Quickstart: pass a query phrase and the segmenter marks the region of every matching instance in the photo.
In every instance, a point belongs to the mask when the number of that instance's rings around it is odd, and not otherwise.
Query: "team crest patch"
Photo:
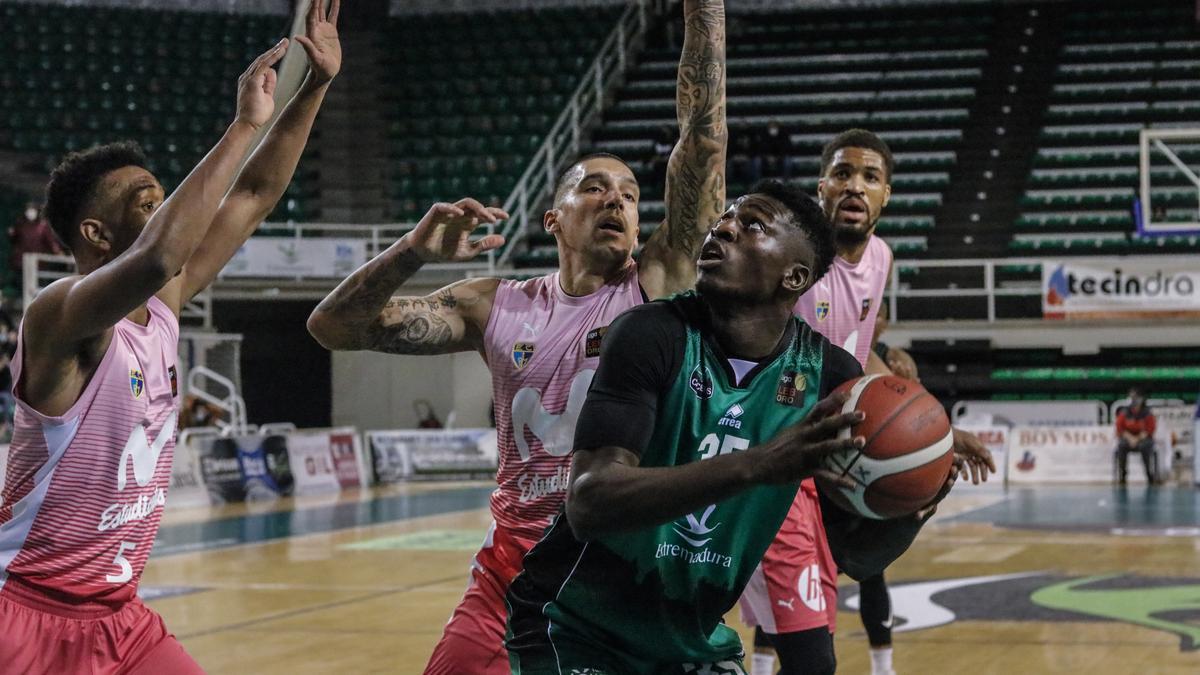
[[[585,354],[586,358],[597,357],[600,355],[602,340],[607,331],[608,326],[604,326],[589,331],[586,336],[585,347]]]
[[[702,364],[698,364],[691,373],[689,377],[689,386],[696,396],[701,399],[709,399],[713,394],[714,390],[712,378]]]
[[[178,384],[177,371],[175,366],[171,366],[168,368],[169,382],[170,382],[171,394],[173,397],[178,396]]]
[[[777,402],[783,405],[795,407],[802,407],[804,403],[804,393],[807,386],[806,375],[793,371],[785,371],[781,376],[775,397]]]
[[[830,310],[830,301],[819,301],[816,306],[816,317],[818,321],[824,321],[829,316]]]
[[[517,370],[523,369],[531,359],[536,347],[534,343],[530,342],[518,342],[514,344],[512,352],[512,360]]]
[[[145,379],[141,370],[135,368],[130,370],[130,385],[131,393],[134,399],[138,399],[143,394],[145,383]]]
[[[871,302],[870,298],[865,298],[862,300],[862,304],[860,316],[860,322],[865,321],[869,313],[871,306]]]

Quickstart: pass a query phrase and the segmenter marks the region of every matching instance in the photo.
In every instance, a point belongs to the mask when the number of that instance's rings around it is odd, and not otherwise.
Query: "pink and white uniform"
[[[500,281],[484,336],[486,361],[491,372],[499,454],[498,487],[490,499],[494,525],[473,564],[469,589],[453,615],[427,667],[425,673],[509,673],[509,664],[503,645],[507,609],[504,598],[509,584],[520,570],[523,556],[540,538],[554,516],[561,510],[566,494],[576,422],[598,364],[601,342],[609,324],[620,314],[644,301],[636,264],[631,262],[621,274],[587,297],[572,297],[561,290],[558,273],[522,281]]]
[[[149,320],[145,327],[125,318],[113,327],[111,342],[79,398],[65,414],[51,417],[34,410],[22,397],[23,333],[11,365],[17,406],[0,508],[0,661],[20,672],[133,672],[142,664],[160,672],[196,672],[195,666],[155,614],[136,599],[137,586],[156,536],[170,479],[179,399],[177,365],[179,322],[169,308],[156,298],[148,299]]]
[[[827,626],[831,634],[836,627],[837,595],[837,571],[824,531],[817,491],[813,480],[803,481],[788,515],[741,598],[743,617],[748,624],[760,626],[770,634],[792,633]],[[852,354],[865,369],[874,336],[875,322],[892,263],[892,251],[882,239],[872,235],[859,263],[852,264],[840,257],[835,258],[828,273],[800,297],[793,311],[831,342]]]
[[[116,604],[134,599],[139,579],[154,542],[169,482],[175,439],[178,399],[177,370],[178,320],[162,302],[152,297],[148,303],[150,322],[144,327],[124,318],[113,329],[112,340],[97,369],[78,400],[65,414],[55,417],[44,416],[25,403],[21,394],[23,335],[11,365],[18,403],[0,510],[0,595],[8,584],[17,582],[81,600]]]
[[[793,312],[837,346],[852,354],[865,367],[872,343],[875,323],[893,259],[891,249],[883,239],[872,234],[862,257],[857,264],[836,256],[828,273],[799,298]]]

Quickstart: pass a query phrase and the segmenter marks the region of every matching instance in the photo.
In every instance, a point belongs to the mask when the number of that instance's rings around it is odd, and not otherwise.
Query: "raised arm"
[[[427,261],[468,261],[503,244],[503,236],[489,235],[473,241],[468,235],[481,223],[495,223],[508,216],[501,209],[486,208],[474,199],[464,199],[454,204],[436,203],[414,229],[347,278],[316,307],[307,323],[309,331],[322,346],[335,351],[367,350],[397,354],[436,354],[481,350],[484,330],[498,283],[496,279],[469,279],[452,284],[426,297],[392,297]]]
[[[121,204],[119,208],[137,208],[151,214],[137,239],[112,260],[86,275],[69,277],[50,285],[28,308],[25,326],[30,339],[26,344],[36,344],[37,352],[50,355],[75,355],[81,342],[101,334],[157,293],[177,276],[202,240],[258,128],[269,119],[271,109],[261,105],[265,90],[271,87],[271,66],[281,58],[287,46],[286,38],[252,62],[239,79],[237,116],[222,138],[181,183],[171,196],[160,203],[162,189],[147,176],[147,184],[129,195],[129,204]],[[109,226],[85,212],[80,231],[93,232],[98,241],[102,241]]]
[[[685,25],[683,47],[677,78],[677,113],[680,135],[668,161],[665,195],[666,216],[647,243],[642,254],[639,277],[649,298],[664,297],[694,286],[696,257],[705,234],[725,209],[726,189],[725,177],[728,136],[726,105],[725,9],[723,0],[684,0]]]
[[[340,70],[342,58],[337,22],[340,0],[333,1],[326,17],[322,0],[312,0],[307,18],[306,34],[294,38],[306,51],[311,69],[300,88],[281,113],[269,132],[242,169],[229,193],[225,197],[203,241],[186,264],[179,302],[185,302],[210,284],[242,245],[269,214],[286,190],[308,139],[313,123],[330,83]]]

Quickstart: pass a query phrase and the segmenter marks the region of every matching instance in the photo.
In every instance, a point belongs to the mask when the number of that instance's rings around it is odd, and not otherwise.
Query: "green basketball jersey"
[[[512,584],[510,633],[518,647],[523,639],[562,639],[615,650],[635,658],[664,662],[712,662],[739,656],[743,650],[736,632],[722,623],[722,618],[734,605],[790,509],[798,484],[755,487],[668,523],[578,542],[563,515],[555,521],[543,539],[525,559],[526,571]],[[671,467],[739,452],[768,441],[782,429],[802,421],[821,395],[841,382],[822,383],[830,347],[825,339],[794,317],[776,353],[748,373],[739,387],[727,360],[712,339],[707,339],[697,297],[690,293],[667,301],[676,323],[673,374],[659,390],[653,429],[641,455],[642,467]],[[641,314],[663,313],[648,306]],[[611,420],[614,425],[626,424],[627,420]]]

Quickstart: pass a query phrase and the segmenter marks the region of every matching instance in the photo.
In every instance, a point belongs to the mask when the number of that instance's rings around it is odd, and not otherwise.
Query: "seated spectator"
[[[20,278],[23,266],[23,254],[28,253],[45,253],[62,254],[63,250],[54,235],[47,220],[41,215],[37,204],[31,202],[26,204],[24,212],[10,228],[8,234],[10,241],[10,269]]]
[[[216,426],[217,420],[222,416],[221,411],[196,396],[188,396],[185,402],[180,420],[180,428],[188,428]]]
[[[1130,405],[1118,412],[1116,423],[1117,444],[1118,478],[1119,485],[1125,485],[1127,481],[1127,457],[1130,452],[1137,452],[1141,454],[1148,484],[1154,485],[1157,481],[1153,470],[1154,436],[1156,425],[1156,418],[1145,403],[1145,391],[1140,387],[1134,387],[1129,390]]]
[[[739,126],[730,129],[729,165],[729,175],[731,180],[737,183],[745,185],[754,185],[761,177],[761,161],[757,159],[756,139],[757,131],[751,127]]]
[[[763,176],[786,179],[792,178],[794,159],[793,161],[794,148],[790,136],[776,120],[771,120],[765,129],[757,131],[753,140],[756,152],[756,163],[755,172],[759,177]]]

